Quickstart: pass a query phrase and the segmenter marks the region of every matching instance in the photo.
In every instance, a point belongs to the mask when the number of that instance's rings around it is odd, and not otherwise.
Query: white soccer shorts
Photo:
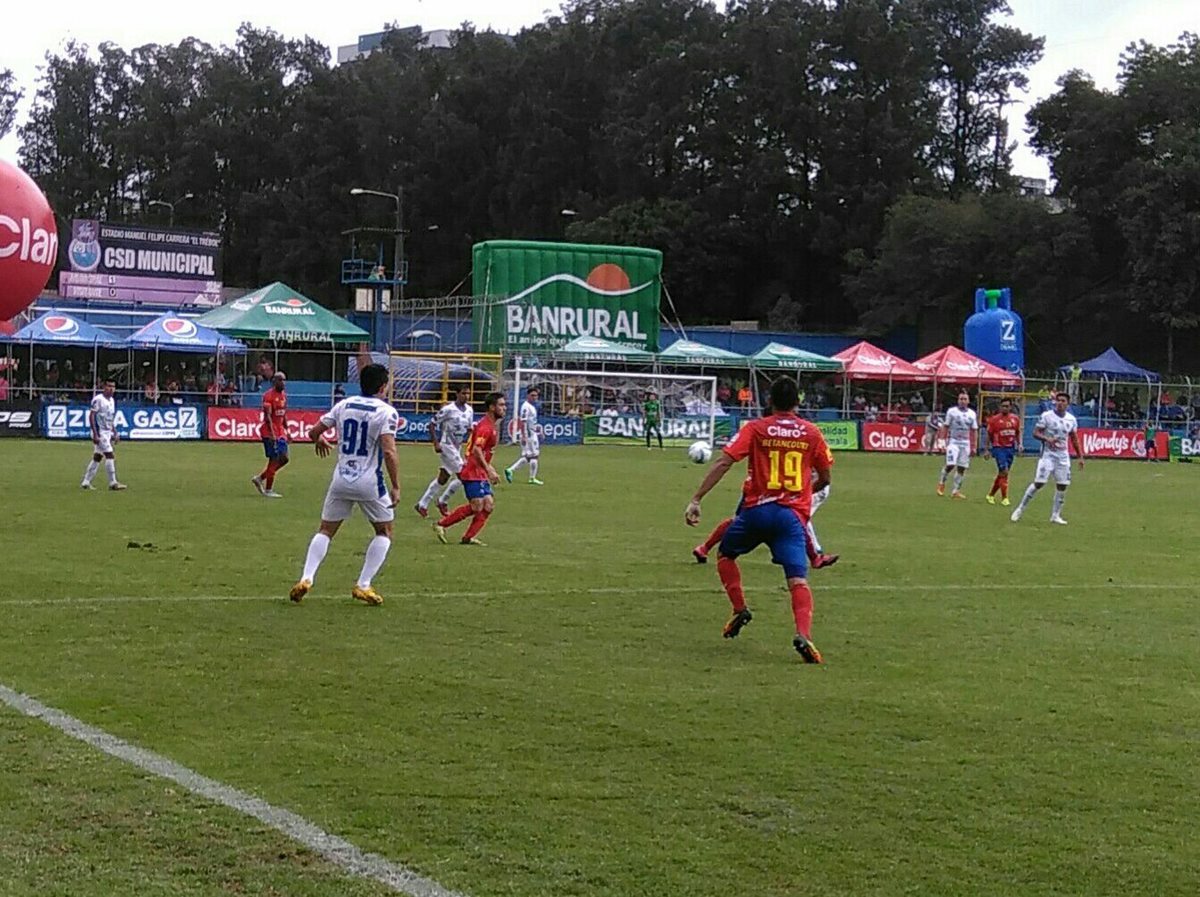
[[[529,434],[522,444],[521,449],[522,456],[528,459],[538,457],[540,453],[540,437],[536,434]]]
[[[1053,476],[1057,485],[1069,485],[1071,480],[1071,466],[1069,457],[1061,456],[1044,455],[1039,458],[1036,470],[1034,482],[1040,484],[1046,483]]]
[[[327,493],[320,518],[327,521],[344,521],[350,517],[353,507],[357,505],[361,509],[368,520],[373,523],[392,522],[395,514],[388,497],[367,500],[330,489]]]
[[[112,438],[113,434],[110,432],[101,432],[97,441],[93,443],[94,452],[105,454],[113,453]]]
[[[456,475],[461,471],[465,464],[458,446],[453,444],[446,444],[444,443],[439,446],[440,468],[452,475]]]
[[[952,466],[966,469],[970,466],[971,450],[969,443],[957,443],[951,442],[946,444],[946,466]]]

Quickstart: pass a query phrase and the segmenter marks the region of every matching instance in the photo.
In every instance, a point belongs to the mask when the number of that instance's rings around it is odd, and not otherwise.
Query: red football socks
[[[277,462],[273,459],[268,462],[266,467],[260,474],[260,478],[264,480],[264,485],[267,490],[272,490],[274,480],[278,467]]]
[[[813,595],[807,583],[792,584],[790,588],[793,612],[797,631],[806,638],[810,638],[813,613]]]
[[[1000,490],[1003,476],[998,474],[994,479],[993,483],[988,493],[988,496],[992,496]]]
[[[719,556],[717,564],[718,573],[735,613],[746,609],[746,603],[741,581],[740,570],[735,559]]]
[[[465,534],[464,539],[468,540],[474,538],[483,528],[486,524],[491,512],[484,510],[475,513],[473,519]]]
[[[718,524],[703,544],[705,553],[709,552],[721,541],[732,522],[734,518],[730,517]]]
[[[438,525],[444,527],[452,526],[463,520],[474,513],[468,504],[464,504],[453,511],[438,521]]]
[[[1000,487],[1002,498],[1007,499],[1008,497],[1008,475],[1006,473],[1000,476]]]

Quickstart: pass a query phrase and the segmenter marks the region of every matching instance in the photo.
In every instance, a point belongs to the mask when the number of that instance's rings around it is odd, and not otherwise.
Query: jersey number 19
[[[769,477],[766,488],[773,490],[783,489],[792,492],[802,492],[804,487],[803,474],[803,454],[798,451],[788,451],[774,450],[769,453]]]

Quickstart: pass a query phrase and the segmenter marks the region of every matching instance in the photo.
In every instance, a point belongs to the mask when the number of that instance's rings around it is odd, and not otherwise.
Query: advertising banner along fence
[[[115,421],[118,437],[127,440],[200,440],[205,432],[205,405],[145,406],[118,402]],[[42,421],[44,435],[56,439],[91,439],[89,406],[81,404],[51,404],[44,407]]]
[[[35,436],[39,431],[39,407],[36,401],[20,399],[0,404],[0,437]]]
[[[599,415],[584,417],[583,422],[583,443],[588,444],[645,444],[645,432],[642,417],[623,415]],[[699,440],[705,440],[715,444],[724,443],[731,437],[733,430],[733,420],[727,416],[715,418],[715,433],[710,432],[710,421],[708,416],[667,418],[662,423],[664,445],[685,446]],[[652,435],[652,442],[657,442]]]
[[[500,240],[477,243],[473,249],[474,326],[481,352],[554,350],[581,336],[591,336],[657,353],[662,256],[658,250],[630,247]]]
[[[259,429],[263,419],[261,408],[228,408],[214,407],[207,410],[207,439],[215,441],[231,441],[258,442],[261,438]],[[307,443],[309,430],[317,424],[324,411],[289,409],[287,413],[287,433],[290,442]],[[330,433],[326,441],[335,442],[334,434]]]
[[[1138,430],[1080,428],[1079,433],[1085,456],[1092,457],[1126,459],[1145,459],[1147,455],[1144,431]],[[1161,431],[1156,434],[1154,442],[1158,458],[1167,459],[1169,452],[1169,434]]]

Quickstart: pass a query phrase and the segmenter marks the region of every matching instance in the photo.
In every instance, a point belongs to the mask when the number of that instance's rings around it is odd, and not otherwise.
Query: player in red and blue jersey
[[[287,406],[286,387],[286,377],[283,372],[276,372],[272,378],[272,386],[264,393],[260,434],[268,464],[261,473],[252,478],[251,482],[262,495],[273,498],[282,497],[272,489],[277,471],[289,462],[286,411]]]
[[[748,458],[748,471],[737,515],[720,542],[717,568],[734,613],[724,628],[722,636],[734,639],[753,618],[746,602],[736,558],[765,543],[771,550],[773,562],[783,567],[791,597],[796,629],[793,646],[806,663],[822,663],[822,657],[811,639],[813,597],[806,578],[808,567],[805,522],[810,515],[812,493],[830,484],[830,451],[818,426],[797,416],[798,392],[794,381],[782,377],[771,385],[769,415],[746,425],[713,463],[685,511],[685,522],[692,526],[699,524],[702,500],[737,462]]]
[[[500,476],[491,464],[493,453],[499,438],[498,424],[506,414],[506,399],[502,393],[492,392],[485,399],[485,415],[473,426],[466,448],[466,461],[458,476],[462,482],[468,502],[440,519],[433,527],[440,542],[447,543],[446,529],[471,515],[473,519],[462,539],[461,544],[484,546],[476,537],[485,525],[494,508],[493,485],[499,482]]]
[[[998,491],[1002,495],[1001,504],[1007,507],[1010,503],[1008,496],[1008,478],[1015,456],[1021,445],[1021,420],[1012,410],[1012,402],[1008,399],[1002,399],[999,412],[988,418],[986,430],[988,436],[989,450],[997,465],[998,473],[986,498],[988,504],[995,504],[995,495]]]

